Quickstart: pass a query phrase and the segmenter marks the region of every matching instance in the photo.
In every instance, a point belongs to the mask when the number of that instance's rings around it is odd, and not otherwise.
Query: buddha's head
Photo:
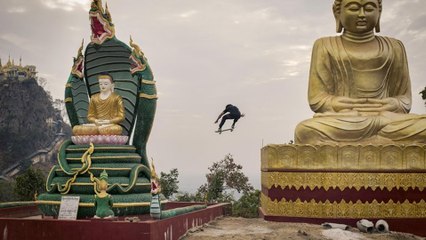
[[[106,93],[110,92],[110,93],[114,91],[114,83],[113,79],[111,75],[107,73],[103,73],[98,76],[99,87],[101,93]]]
[[[336,22],[336,31],[339,33],[344,29],[353,33],[365,33],[373,31],[374,28],[376,32],[380,32],[380,17],[382,9],[382,0],[335,0],[332,8]]]

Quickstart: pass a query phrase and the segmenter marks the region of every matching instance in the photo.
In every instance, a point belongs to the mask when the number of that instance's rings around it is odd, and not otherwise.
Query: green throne
[[[83,43],[79,49],[65,89],[65,104],[72,127],[87,123],[88,106],[90,97],[99,92],[98,75],[106,72],[112,76],[115,82],[115,88],[114,92],[122,97],[125,111],[125,120],[120,124],[123,129],[123,135],[129,137],[127,143],[123,145],[109,144],[76,144],[69,140],[65,141],[59,149],[57,165],[53,166],[46,181],[46,188],[47,192],[38,196],[37,201],[39,207],[45,215],[54,216],[58,215],[61,196],[80,196],[80,201],[78,213],[79,218],[95,216],[94,198],[96,186],[93,179],[99,176],[104,169],[109,175],[109,183],[107,192],[113,196],[113,210],[116,216],[133,215],[149,213],[149,204],[151,199],[150,188],[150,182],[151,174],[146,151],[146,147],[155,115],[157,94],[152,72],[147,60],[137,44],[130,38],[130,47],[115,37],[115,31],[108,8],[103,9],[101,1],[94,0],[89,13],[91,22],[92,32],[91,41],[86,47],[84,56],[82,53]]]

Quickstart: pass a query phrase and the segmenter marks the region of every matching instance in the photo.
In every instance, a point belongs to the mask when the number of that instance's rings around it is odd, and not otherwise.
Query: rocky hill
[[[39,86],[35,78],[31,78],[26,80],[9,79],[0,81],[0,172],[19,162],[22,165],[31,166],[31,161],[25,158],[33,153],[50,145],[55,140],[58,130],[62,127],[57,125],[63,122],[59,111],[54,109],[52,105],[52,100],[49,94],[40,86]]]

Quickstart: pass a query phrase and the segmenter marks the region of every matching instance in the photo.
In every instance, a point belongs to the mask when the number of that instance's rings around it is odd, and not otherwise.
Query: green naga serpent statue
[[[150,186],[151,174],[146,149],[148,138],[150,134],[155,114],[157,97],[154,78],[150,67],[140,47],[130,38],[130,47],[115,37],[115,30],[108,7],[103,8],[101,0],[93,0],[89,12],[92,32],[91,41],[86,47],[84,56],[82,43],[74,62],[65,90],[65,104],[72,127],[90,125],[88,115],[92,110],[90,104],[97,94],[102,100],[103,88],[100,84],[100,76],[106,73],[113,86],[114,98],[122,105],[122,121],[117,123],[118,129],[122,129],[122,136],[73,136],[73,140],[68,140],[63,143],[58,154],[58,164],[51,169],[46,184],[47,193],[39,195],[37,203],[45,215],[54,216],[58,213],[61,197],[67,194],[80,197],[78,216],[81,218],[95,216],[94,197],[96,185],[93,179],[105,170],[109,176],[107,192],[114,197],[114,204],[112,208],[116,216],[132,215],[149,213],[149,207],[151,199]],[[83,142],[75,141],[74,137],[82,137]],[[122,142],[124,137],[124,141],[120,145],[116,143],[116,137]]]

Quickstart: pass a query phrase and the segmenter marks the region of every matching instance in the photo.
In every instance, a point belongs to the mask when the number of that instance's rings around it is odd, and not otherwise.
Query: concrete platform
[[[209,205],[207,208],[163,220],[152,220],[149,215],[134,216],[130,216],[126,218],[119,218],[113,221],[109,220],[88,219],[70,220],[59,220],[51,218],[43,218],[36,205],[0,209],[0,233],[4,239],[11,240],[26,240],[24,239],[38,240],[63,239],[61,240],[90,239],[129,240],[136,239],[153,239],[175,240],[185,235],[189,229],[200,226],[209,222],[216,218],[228,214],[230,203]],[[192,205],[201,203],[185,203],[171,202],[166,205],[167,209]],[[137,217],[140,221],[132,222],[128,221],[129,217]]]

